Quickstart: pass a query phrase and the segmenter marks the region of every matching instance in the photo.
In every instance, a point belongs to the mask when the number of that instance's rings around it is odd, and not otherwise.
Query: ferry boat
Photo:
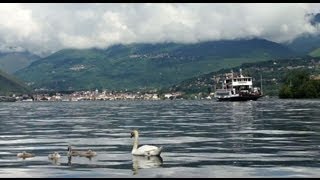
[[[226,72],[225,77],[222,81],[222,86],[220,89],[216,89],[214,97],[219,101],[243,101],[254,100],[254,101],[263,96],[262,91],[263,90],[258,87],[253,87],[253,81],[252,83],[253,78],[248,76],[244,76],[242,75],[242,71],[240,68],[240,72],[238,75],[233,73],[233,71],[230,72],[232,73],[227,73]]]

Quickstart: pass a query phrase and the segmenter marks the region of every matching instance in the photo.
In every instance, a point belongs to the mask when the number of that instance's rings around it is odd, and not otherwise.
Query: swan
[[[28,153],[25,151],[21,152],[23,153],[19,153],[18,152],[17,157],[25,159],[26,158],[34,157],[36,155],[29,153]]]
[[[86,157],[90,158],[97,155],[97,153],[96,152],[89,149],[88,151],[84,152],[80,152],[79,155],[81,157]]]
[[[134,141],[132,151],[132,155],[149,156],[158,156],[160,155],[162,151],[162,147],[158,147],[150,145],[144,145],[138,148],[138,142],[139,134],[137,130],[133,130],[131,133],[131,138],[134,137]]]
[[[74,150],[71,149],[73,148],[69,145],[67,150],[68,150],[67,156],[69,157],[72,156],[78,156],[79,154],[80,153]]]
[[[61,157],[59,153],[57,152],[52,153],[54,154],[49,154],[48,157],[50,160],[55,160],[60,158]]]

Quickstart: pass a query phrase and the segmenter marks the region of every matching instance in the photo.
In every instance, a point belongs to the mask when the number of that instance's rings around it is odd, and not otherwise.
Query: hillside
[[[162,44],[142,44],[116,45],[112,46],[107,49],[86,49],[82,50],[70,49],[61,50],[47,57],[34,62],[29,66],[16,72],[15,75],[27,82],[33,84],[32,88],[40,88],[56,90],[69,90],[100,89],[118,90],[121,89],[146,89],[167,87],[186,79],[228,67],[234,67],[246,62],[252,62],[263,61],[271,58],[292,57],[296,56],[296,54],[283,45],[261,39],[252,39],[248,40],[236,40],[214,41],[191,44],[161,43]]]
[[[309,53],[310,56],[315,57],[320,57],[320,48],[318,48]]]
[[[16,78],[11,75],[8,74],[0,70],[0,96],[6,95],[19,94],[29,93],[31,90],[22,82]]]
[[[238,72],[241,67],[243,74],[245,74],[253,77],[254,81],[254,86],[260,87],[260,80],[262,76],[262,82],[263,90],[264,94],[273,96],[277,96],[279,91],[280,86],[284,83],[286,73],[292,70],[297,69],[302,69],[308,72],[313,75],[320,75],[320,58],[316,58],[304,57],[305,58],[293,59],[280,59],[272,60],[261,62],[249,63],[245,63],[241,65],[234,68],[229,68],[224,69],[206,74],[196,77],[185,80],[161,91],[166,92],[183,92],[187,94],[192,95],[201,93],[203,96],[207,96],[211,92],[215,92],[215,87],[221,85],[216,82],[216,77],[222,77],[224,73],[231,72],[231,69],[235,72]]]
[[[20,52],[0,53],[0,69],[10,74],[12,74],[15,72],[28,66],[34,61],[35,61],[41,58],[40,57],[34,54],[33,54],[26,51],[24,52]]]

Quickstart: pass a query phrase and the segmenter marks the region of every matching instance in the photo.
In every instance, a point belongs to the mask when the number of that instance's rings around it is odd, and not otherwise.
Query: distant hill
[[[6,95],[18,94],[22,94],[31,92],[30,88],[25,85],[21,80],[19,80],[11,75],[8,74],[0,70],[0,94],[1,96]]]
[[[200,93],[206,96],[211,92],[214,92],[216,87],[220,85],[215,79],[218,77],[222,77],[225,73],[229,73],[232,69],[234,72],[238,72],[241,67],[243,74],[248,75],[253,77],[254,86],[260,87],[261,83],[261,76],[262,78],[263,92],[267,95],[278,96],[279,91],[281,84],[283,84],[285,80],[284,78],[287,72],[297,69],[303,69],[313,75],[320,76],[320,58],[304,57],[305,58],[291,59],[281,59],[265,61],[261,62],[245,63],[239,66],[232,68],[227,68],[205,74],[185,80],[170,87],[162,89],[163,92],[183,92],[190,95],[196,95]]]
[[[253,62],[262,61],[274,58],[296,57],[296,53],[283,45],[262,39],[249,39],[247,40],[235,40],[213,41],[190,44],[164,43],[156,44],[142,44],[138,43],[126,45],[121,44],[112,46],[106,49],[86,49],[82,50],[70,49],[65,49],[57,52],[45,58],[40,59],[32,63],[27,67],[16,72],[16,76],[27,82],[33,83],[33,88],[42,88],[56,90],[65,90],[102,89],[116,90],[123,89],[142,89],[167,87],[186,79],[224,68],[234,67],[246,62]]]
[[[26,51],[24,52],[12,52],[6,53],[0,52],[0,69],[10,74],[12,74],[15,72],[28,66],[34,61],[35,61],[41,58],[40,57],[36,55]]]
[[[305,55],[310,53],[318,48],[320,48],[320,36],[318,35],[313,35],[305,34],[293,40],[291,43],[285,45],[287,46],[293,51],[297,52],[298,53],[301,55]]]

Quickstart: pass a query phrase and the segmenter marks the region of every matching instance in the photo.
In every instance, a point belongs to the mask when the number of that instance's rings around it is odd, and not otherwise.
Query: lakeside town
[[[120,100],[155,100],[174,99],[181,98],[182,93],[180,92],[168,93],[163,94],[153,93],[131,92],[109,92],[105,90],[100,92],[97,88],[95,91],[77,91],[70,94],[60,93],[40,93],[32,95],[24,94],[25,95],[20,95],[18,96],[14,95],[11,97],[11,101],[67,101],[95,101]]]

